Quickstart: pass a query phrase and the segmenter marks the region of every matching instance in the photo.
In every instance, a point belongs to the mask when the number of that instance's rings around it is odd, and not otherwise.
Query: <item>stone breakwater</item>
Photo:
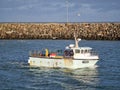
[[[63,23],[0,23],[0,39],[73,39],[74,37],[74,32],[77,32],[79,38],[85,39],[88,40],[120,40],[120,23],[67,23],[69,24]]]

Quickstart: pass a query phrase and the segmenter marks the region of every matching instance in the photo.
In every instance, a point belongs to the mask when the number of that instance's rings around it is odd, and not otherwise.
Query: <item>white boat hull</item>
[[[96,64],[98,60],[96,59],[97,60],[93,59],[95,60],[90,59],[92,60],[86,59],[87,60],[83,59],[85,60],[79,59],[81,60],[77,59],[63,58],[57,59],[59,58],[47,58],[33,57],[29,57],[29,58],[28,62],[30,66],[43,67],[58,68],[68,68],[75,69],[79,68],[92,67]]]

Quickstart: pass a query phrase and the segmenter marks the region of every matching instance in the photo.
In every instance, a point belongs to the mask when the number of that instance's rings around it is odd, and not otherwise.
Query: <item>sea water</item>
[[[65,46],[75,42],[72,40],[0,40],[0,90],[120,90],[120,41],[95,41],[89,40],[91,41],[86,41],[84,40],[79,43],[80,46],[88,46],[93,48],[98,52],[100,59],[99,61],[94,68],[74,69],[76,70],[68,69],[54,69],[39,67],[30,67],[27,62],[27,61],[29,57],[29,51],[34,50],[43,50],[46,48],[53,50],[59,49],[64,50]]]

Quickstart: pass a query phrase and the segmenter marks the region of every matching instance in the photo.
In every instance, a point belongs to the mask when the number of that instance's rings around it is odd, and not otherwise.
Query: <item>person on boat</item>
[[[72,57],[74,55],[73,50],[68,50],[70,49],[64,51],[64,56],[67,57]]]
[[[70,50],[69,54],[70,52],[70,56],[73,56],[74,55],[73,50]]]

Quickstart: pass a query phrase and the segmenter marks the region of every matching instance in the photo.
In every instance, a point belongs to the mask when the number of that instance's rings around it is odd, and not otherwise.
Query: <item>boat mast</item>
[[[74,31],[74,35],[75,43],[75,47],[78,48],[80,46],[78,44],[79,40],[78,40],[75,32]]]

